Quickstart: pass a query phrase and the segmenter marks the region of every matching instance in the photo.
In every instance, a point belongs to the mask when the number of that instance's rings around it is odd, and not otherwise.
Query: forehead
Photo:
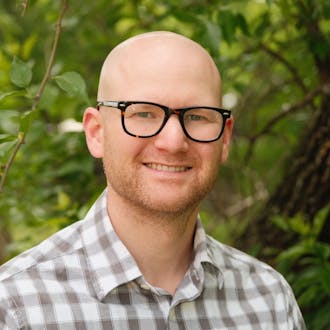
[[[142,94],[156,95],[160,97],[167,97],[168,95],[179,94],[183,97],[186,95],[206,94],[220,94],[220,77],[217,69],[213,61],[207,52],[198,44],[182,36],[162,35],[153,36],[143,37],[128,41],[119,46],[112,51],[106,60],[102,69],[100,80],[99,98],[110,97],[117,99],[123,97],[137,97]]]

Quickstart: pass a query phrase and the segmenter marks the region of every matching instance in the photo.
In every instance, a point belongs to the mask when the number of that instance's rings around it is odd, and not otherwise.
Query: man
[[[280,275],[268,266],[207,236],[198,217],[199,204],[211,188],[216,178],[219,166],[227,158],[233,122],[230,112],[220,108],[221,81],[219,73],[209,54],[198,44],[182,36],[168,32],[153,32],[134,37],[117,46],[105,60],[100,77],[97,107],[85,110],[84,125],[88,147],[93,157],[102,158],[107,182],[107,189],[95,203],[83,221],[78,222],[58,233],[31,250],[17,257],[0,269],[0,329],[305,329],[302,317],[290,287]]]

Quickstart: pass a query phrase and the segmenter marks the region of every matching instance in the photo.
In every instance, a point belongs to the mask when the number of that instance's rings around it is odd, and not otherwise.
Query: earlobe
[[[229,149],[230,143],[231,138],[233,129],[233,124],[234,122],[233,117],[231,117],[226,121],[226,125],[223,133],[222,140],[222,152],[221,161],[222,163],[226,161],[228,157],[229,153]]]
[[[101,115],[99,111],[94,108],[90,107],[85,110],[83,120],[83,124],[85,133],[86,141],[88,148],[92,156],[96,158],[103,158],[103,128]]]

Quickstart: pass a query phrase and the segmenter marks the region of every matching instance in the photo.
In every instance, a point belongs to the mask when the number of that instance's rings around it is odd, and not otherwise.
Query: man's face
[[[163,129],[158,135],[150,138],[138,138],[127,135],[122,128],[120,110],[112,108],[102,108],[103,128],[103,162],[108,185],[109,200],[112,196],[123,201],[128,205],[155,212],[181,213],[196,208],[201,200],[211,188],[216,178],[219,166],[226,156],[223,152],[223,147],[227,148],[231,129],[226,128],[223,138],[215,142],[207,143],[200,143],[187,139],[176,115],[172,115]],[[108,83],[109,96],[103,96],[102,100],[141,101],[147,101],[154,102],[174,108],[184,107],[196,105],[219,106],[219,82],[214,82],[212,69],[198,53],[191,58],[187,57],[193,50],[185,49],[174,58],[172,53],[167,54],[159,45],[159,50],[154,52],[153,60],[149,58],[149,51],[145,52],[137,58],[127,60],[114,79]]]

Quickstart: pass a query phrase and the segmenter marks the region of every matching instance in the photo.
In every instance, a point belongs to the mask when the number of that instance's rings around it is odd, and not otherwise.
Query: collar
[[[194,241],[194,259],[192,263],[192,269],[193,273],[197,273],[199,278],[201,278],[203,283],[205,277],[203,272],[207,271],[217,277],[218,283],[218,287],[221,288],[223,284],[223,276],[222,269],[219,263],[218,253],[214,252],[218,249],[214,245],[214,240],[206,234],[205,230],[202,224],[200,217],[198,217],[195,234]]]
[[[98,299],[102,301],[111,290],[127,282],[134,280],[142,275],[134,259],[119,238],[113,228],[107,212],[107,206],[106,189],[90,209],[83,222],[82,235],[82,239],[88,266],[91,276],[92,283]]]
[[[141,272],[133,257],[119,238],[114,230],[107,212],[107,190],[104,190],[88,212],[83,222],[81,234],[86,260],[91,278],[91,283],[100,302],[114,289],[123,284],[143,277]],[[203,284],[205,270],[212,272],[217,276],[220,288],[223,282],[220,269],[217,265],[217,261],[212,251],[210,244],[209,238],[206,234],[200,219],[198,217],[196,228],[194,242],[194,258],[189,271],[198,275],[201,280],[201,284]]]

